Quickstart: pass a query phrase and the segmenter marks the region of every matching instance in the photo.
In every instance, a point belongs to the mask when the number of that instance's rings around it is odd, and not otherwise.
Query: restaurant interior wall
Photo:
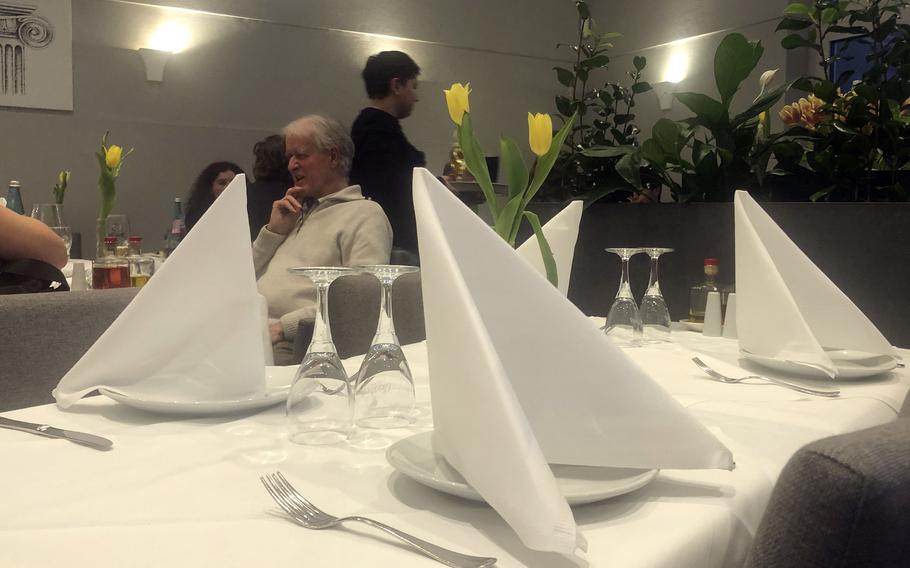
[[[49,201],[57,170],[68,169],[73,172],[65,203],[67,222],[84,235],[83,256],[89,256],[94,246],[93,230],[99,204],[96,153],[105,130],[111,130],[110,143],[136,148],[123,167],[115,210],[131,216],[132,232],[144,236],[147,250],[161,247],[175,196],[185,197],[195,176],[212,160],[233,160],[250,173],[253,143],[304,113],[325,113],[349,125],[366,101],[360,73],[367,56],[383,49],[399,49],[410,53],[422,68],[418,104],[412,117],[401,123],[412,142],[426,153],[429,168],[441,172],[451,146],[453,130],[441,91],[453,82],[472,82],[472,109],[484,127],[478,131],[482,142],[493,154],[500,133],[522,140],[526,133],[526,111],[551,111],[554,88],[547,78],[559,61],[554,45],[573,31],[572,8],[547,0],[528,1],[519,9],[512,4],[469,0],[455,4],[409,0],[388,3],[354,0],[343,2],[272,0],[265,2],[201,0],[132,2],[117,0],[73,0],[73,49],[74,107],[72,113],[0,107],[0,181],[21,180],[26,205]],[[161,23],[176,21],[189,31],[189,47],[170,57],[161,83],[148,82],[138,51]],[[534,14],[534,18],[519,17],[521,10]]]

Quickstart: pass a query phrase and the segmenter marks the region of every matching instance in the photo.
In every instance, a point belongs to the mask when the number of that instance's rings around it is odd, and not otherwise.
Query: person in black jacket
[[[255,240],[263,226],[268,223],[274,202],[283,198],[289,188],[295,186],[288,170],[288,159],[285,152],[285,142],[282,135],[271,135],[256,143],[253,148],[254,157],[253,170],[255,181],[247,184],[247,205],[251,240]]]
[[[420,72],[418,65],[405,53],[398,51],[384,51],[369,57],[362,74],[370,104],[362,110],[352,125],[351,135],[355,145],[355,151],[350,178],[351,184],[360,184],[363,195],[375,201],[383,207],[393,229],[393,246],[417,254],[417,241],[416,224],[411,189],[413,168],[426,165],[424,154],[411,145],[401,128],[399,120],[410,116],[417,101],[417,77]]]

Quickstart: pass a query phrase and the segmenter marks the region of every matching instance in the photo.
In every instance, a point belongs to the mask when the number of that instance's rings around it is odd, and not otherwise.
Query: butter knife
[[[43,424],[32,423],[10,419],[0,416],[0,427],[31,433],[52,438],[63,438],[79,444],[89,446],[101,450],[107,450],[111,449],[113,445],[112,441],[102,437],[86,433],[62,429]]]

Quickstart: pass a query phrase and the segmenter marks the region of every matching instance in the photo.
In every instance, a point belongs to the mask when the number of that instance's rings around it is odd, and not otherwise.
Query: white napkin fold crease
[[[434,444],[449,462],[511,526],[528,548],[557,552],[573,559],[585,547],[583,538],[547,464],[645,468],[733,468],[731,453],[591,323],[576,307],[424,169],[415,169],[413,191],[419,238],[430,381],[435,429]]]
[[[741,348],[757,355],[811,363],[825,370],[832,379],[838,370],[823,348],[847,349],[896,356],[895,350],[874,325],[859,309],[797,246],[746,191],[736,191],[734,199],[737,300],[737,333]]]
[[[260,299],[257,291],[248,232],[245,177],[238,174],[159,270],[87,352],[60,381],[53,393],[58,405],[65,409],[96,388],[105,387],[128,396],[183,402],[230,400],[254,396],[265,392],[265,363],[261,327]]]

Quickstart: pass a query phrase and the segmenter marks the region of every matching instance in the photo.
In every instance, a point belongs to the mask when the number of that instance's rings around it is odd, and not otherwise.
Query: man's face
[[[417,93],[418,83],[416,77],[405,81],[398,79],[393,79],[392,84],[392,91],[396,98],[397,105],[397,119],[405,118],[411,115],[415,105],[419,100]]]
[[[302,188],[301,196],[318,198],[324,195],[329,186],[328,182],[334,177],[334,169],[337,165],[337,157],[334,149],[328,151],[320,150],[308,138],[288,137],[286,141],[286,153],[288,157],[288,169],[294,181],[295,186]]]

